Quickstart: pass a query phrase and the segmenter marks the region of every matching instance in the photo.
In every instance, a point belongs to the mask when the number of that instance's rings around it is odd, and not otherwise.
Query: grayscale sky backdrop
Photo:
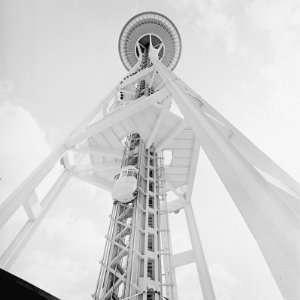
[[[300,123],[300,2],[296,0],[173,0],[132,1],[70,0],[0,0],[0,178],[0,202],[4,199],[53,147],[59,143],[64,136],[126,73],[119,59],[117,44],[120,31],[129,18],[139,12],[151,10],[165,14],[176,24],[181,34],[183,45],[182,56],[175,72],[244,133],[265,152],[296,179],[300,179],[299,141]],[[60,196],[45,220],[13,267],[12,272],[55,295],[63,299],[81,300],[89,299],[94,290],[112,203],[110,195],[73,178]],[[282,299],[256,244],[220,181],[203,153],[201,152],[193,197],[193,204],[218,300],[278,300]],[[202,300],[194,266],[181,267],[177,274],[180,299]],[[175,253],[190,248],[183,214],[171,218],[173,245]],[[25,213],[20,210],[14,218],[0,233],[0,247],[2,251],[12,237],[13,231],[8,226],[17,230]]]

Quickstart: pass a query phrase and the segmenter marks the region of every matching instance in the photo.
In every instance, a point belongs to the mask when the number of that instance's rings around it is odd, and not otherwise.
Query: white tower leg
[[[60,146],[57,150],[53,152],[41,163],[39,167],[35,169],[29,177],[0,205],[0,229],[13,214],[32,194],[34,190],[45,177],[53,167],[66,150],[64,146]]]
[[[192,206],[190,202],[187,202],[184,207],[184,210],[186,218],[188,228],[191,242],[193,250],[196,266],[201,286],[202,289],[203,299],[208,300],[216,300],[216,298],[207,265],[204,252],[200,238]]]
[[[155,62],[156,66],[170,91],[171,91],[178,106],[185,117],[186,121],[192,126],[200,141],[201,145],[240,211],[257,242],[266,260],[282,294],[287,299],[300,299],[300,287],[299,283],[300,273],[300,221],[298,215],[279,198],[270,187],[266,181],[257,171],[234,147],[229,141],[202,112],[201,105],[196,105],[172,79],[172,74],[159,62]]]
[[[187,225],[192,246],[192,250],[190,250],[174,255],[173,258],[175,260],[174,265],[176,267],[182,266],[191,263],[195,263],[196,266],[204,300],[215,300],[216,298],[213,287],[206,261],[203,247],[200,238],[197,225],[192,206],[190,201],[185,200],[185,199],[181,194],[177,193],[179,198],[175,200],[169,201],[167,208],[169,213],[177,212],[183,209],[186,217]],[[173,189],[175,194],[176,190]]]
[[[73,139],[82,133],[95,118],[101,118],[107,112],[102,110],[115,94],[117,90],[115,87],[107,96],[100,101],[94,109],[90,112],[86,118],[82,120],[78,126],[69,134],[62,144],[55,149],[31,174],[31,175],[18,186],[16,190],[11,193],[0,205],[0,228],[5,224],[21,205],[24,205],[25,210],[28,215],[29,219],[0,258],[0,266],[7,268],[12,264],[37,227],[40,223],[47,212],[51,204],[56,196],[62,188],[70,174],[67,170],[61,175],[45,197],[41,203],[40,212],[36,214],[31,203],[31,198],[36,198],[35,190],[43,180],[45,178],[68,149],[74,146]]]
[[[41,211],[37,218],[28,220],[20,231],[16,236],[9,246],[4,252],[0,258],[0,266],[5,269],[9,269],[15,261],[20,253],[24,248],[27,243],[47,213],[54,202],[55,199],[65,185],[71,174],[67,171],[64,171],[57,180],[54,184],[41,203]]]

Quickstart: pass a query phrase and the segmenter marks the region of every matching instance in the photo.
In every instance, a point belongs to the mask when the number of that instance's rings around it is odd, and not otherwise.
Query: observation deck
[[[126,23],[121,32],[118,45],[120,58],[125,68],[129,70],[137,64],[142,57],[143,54],[147,54],[151,41],[153,47],[159,49],[159,57],[163,63],[172,70],[175,68],[179,60],[181,53],[181,40],[179,32],[173,22],[165,16],[159,13],[153,12],[143,12],[133,17]]]

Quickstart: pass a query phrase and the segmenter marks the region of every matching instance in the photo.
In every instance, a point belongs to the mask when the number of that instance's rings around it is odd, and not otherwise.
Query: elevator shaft
[[[161,175],[161,167],[154,147],[145,148],[145,144],[138,133],[132,133],[126,139],[120,173],[115,176],[115,181],[113,192],[114,201],[103,259],[101,263],[101,270],[94,299],[105,300],[129,299],[146,300],[154,300],[163,299],[162,255],[168,255],[162,251],[161,246],[160,228],[161,204],[164,194]]]

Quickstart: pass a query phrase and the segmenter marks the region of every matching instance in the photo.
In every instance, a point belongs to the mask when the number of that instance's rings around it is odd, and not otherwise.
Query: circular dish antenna
[[[160,49],[158,55],[163,64],[164,64],[172,70],[175,68],[179,60],[181,52],[181,39],[178,31],[173,22],[164,15],[154,12],[144,12],[133,17],[126,23],[121,32],[118,45],[120,58],[126,69],[129,70],[138,63],[139,56],[148,53],[151,40],[154,48]]]

